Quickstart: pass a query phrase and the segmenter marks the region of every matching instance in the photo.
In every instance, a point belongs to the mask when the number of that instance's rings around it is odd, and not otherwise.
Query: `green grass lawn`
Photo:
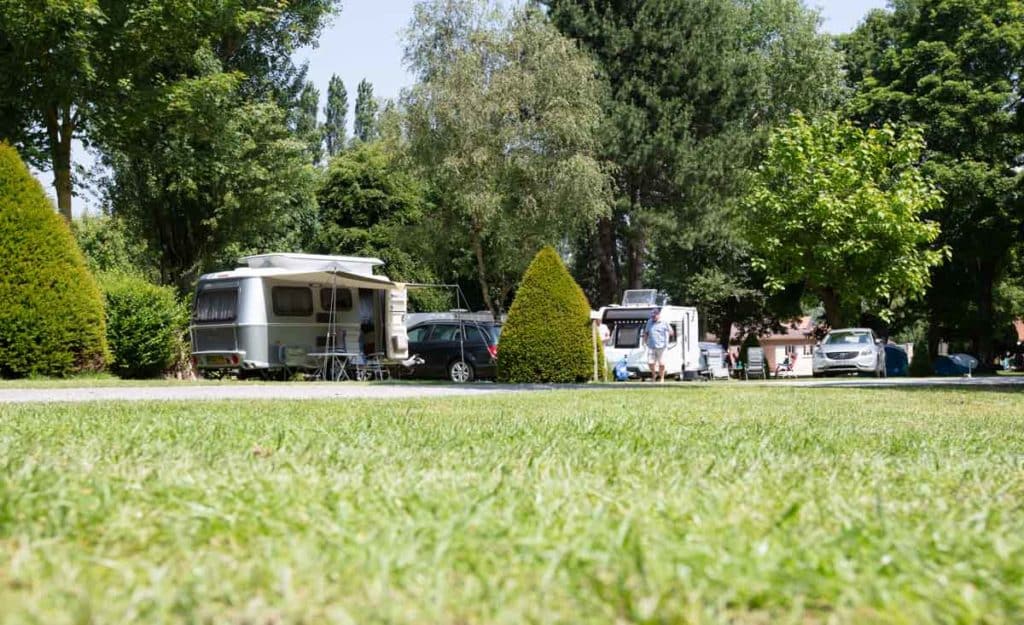
[[[154,403],[0,406],[0,622],[7,623],[481,623],[1024,623],[1024,394],[992,391],[787,389],[691,385],[660,390],[558,392],[425,401]]]

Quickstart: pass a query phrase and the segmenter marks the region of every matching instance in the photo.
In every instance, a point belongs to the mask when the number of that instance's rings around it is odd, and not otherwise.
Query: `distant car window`
[[[488,344],[491,340],[489,338],[485,338],[485,333],[481,328],[474,326],[466,326],[466,334],[468,342],[478,344]]]
[[[429,334],[431,327],[432,326],[427,325],[414,328],[408,332],[408,342],[424,342]]]
[[[432,342],[440,342],[457,341],[458,339],[457,333],[459,328],[455,325],[437,325],[435,328],[429,339]]]
[[[870,334],[863,332],[836,332],[828,335],[825,341],[826,344],[833,345],[842,345],[865,344],[871,343]]]

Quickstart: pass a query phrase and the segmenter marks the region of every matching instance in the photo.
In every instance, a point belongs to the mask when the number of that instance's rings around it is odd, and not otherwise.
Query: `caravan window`
[[[274,286],[272,290],[273,313],[278,316],[298,316],[307,317],[313,315],[313,302],[311,289],[306,287],[290,287]]]
[[[227,322],[236,320],[238,292],[238,288],[203,290],[197,295],[194,312],[194,320],[200,323]]]
[[[615,330],[614,341],[614,347],[619,348],[634,348],[638,346],[642,327],[641,325],[617,325]]]
[[[332,290],[334,294],[335,304],[335,310],[344,311],[348,311],[352,309],[353,303],[352,293],[350,289],[346,288],[338,288],[335,290],[331,288],[321,288],[319,293],[321,309],[325,311],[331,311]]]

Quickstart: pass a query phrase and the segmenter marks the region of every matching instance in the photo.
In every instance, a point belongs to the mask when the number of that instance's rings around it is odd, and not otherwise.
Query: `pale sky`
[[[335,73],[342,77],[348,91],[350,107],[348,120],[351,133],[352,113],[357,85],[363,77],[371,81],[377,98],[396,98],[402,88],[412,83],[412,77],[403,69],[401,31],[409,24],[416,0],[342,0],[342,11],[323,33],[318,48],[298,51],[297,60],[309,62],[309,77],[321,92],[321,102],[325,101],[329,78]],[[824,31],[836,34],[852,31],[870,9],[885,7],[886,0],[806,0],[821,10]],[[94,200],[87,195],[78,195],[74,201],[75,213],[80,215],[84,209],[93,212]],[[76,162],[88,167],[92,165],[92,159],[76,141],[74,158]],[[45,173],[38,176],[53,197],[52,175]]]

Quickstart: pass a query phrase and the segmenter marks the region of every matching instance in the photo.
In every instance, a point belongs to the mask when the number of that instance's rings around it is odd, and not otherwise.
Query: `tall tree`
[[[798,281],[822,300],[828,323],[833,328],[843,327],[863,310],[887,317],[894,301],[914,299],[923,295],[928,285],[930,269],[942,262],[943,252],[930,247],[940,233],[937,225],[921,219],[941,203],[941,196],[919,170],[923,141],[918,130],[906,130],[899,136],[891,126],[864,131],[834,115],[822,115],[813,123],[796,114],[789,125],[773,134],[751,193],[746,201],[748,236],[756,255],[755,264],[765,270],[772,291]]]
[[[107,195],[114,215],[125,220],[134,232],[144,236],[158,257],[161,280],[186,292],[201,273],[231,264],[243,253],[300,247],[314,235],[316,175],[308,156],[308,145],[297,138],[286,122],[286,115],[274,102],[248,102],[239,91],[240,75],[213,71],[208,75],[177,82],[163,94],[162,103],[146,114],[150,124],[126,130],[119,148],[105,153],[105,159],[114,173]]]
[[[1024,64],[1024,2],[1020,0],[896,0],[891,11],[875,11],[854,33],[841,39],[842,48],[846,51],[849,75],[856,80],[850,110],[864,125],[876,125],[888,119],[920,124],[927,144],[923,167],[944,191],[944,203],[929,215],[942,224],[941,242],[952,249],[952,260],[935,270],[928,298],[931,348],[941,339],[967,343],[988,363],[1002,328],[1000,311],[996,309],[997,293],[1006,278],[1024,229],[1024,176],[1018,167],[1024,150],[1024,100],[1020,81]]]
[[[411,152],[427,173],[438,195],[433,217],[443,224],[439,240],[452,236],[459,242],[452,258],[476,277],[486,306],[494,312],[505,307],[531,255],[522,252],[555,243],[585,228],[606,210],[607,176],[594,157],[600,117],[600,86],[593,63],[550,25],[539,9],[522,9],[506,15],[487,0],[436,0],[418,4],[406,43],[406,60],[419,79],[405,97]]]
[[[277,0],[248,0],[241,2],[158,0],[62,0],[58,2],[28,3],[18,0],[0,0],[0,137],[16,143],[37,167],[52,169],[60,213],[70,220],[72,200],[72,139],[82,138],[92,143],[104,143],[103,132],[147,121],[138,116],[138,107],[126,105],[139,94],[160,90],[163,85],[194,69],[196,53],[210,50],[227,71],[241,71],[245,79],[239,88],[252,97],[285,96],[278,87],[295,79],[299,72],[290,56],[295,47],[312,44],[337,0],[298,0],[281,5]]]
[[[618,192],[613,213],[598,222],[596,262],[600,304],[616,301],[621,288],[636,287],[652,277],[677,298],[689,301],[697,293],[739,295],[739,290],[757,289],[745,278],[746,252],[733,212],[768,129],[795,109],[811,113],[830,107],[840,93],[839,59],[828,38],[818,32],[818,16],[797,0],[626,0],[618,2],[593,2],[589,0],[543,0],[555,24],[565,34],[578,40],[593,54],[610,86],[603,102],[605,125],[602,155],[615,165]],[[698,288],[680,278],[699,274],[702,282],[718,281],[714,289]],[[724,262],[718,266],[690,264],[692,260],[717,260]],[[701,302],[729,310],[725,300]]]
[[[300,93],[297,104],[293,111],[294,121],[293,125],[296,136],[308,145],[308,152],[313,164],[319,164],[323,155],[323,131],[318,121],[319,99],[319,92],[311,81],[306,81]]]
[[[332,75],[328,87],[327,100],[325,108],[324,138],[328,157],[332,158],[338,155],[344,148],[346,142],[348,105],[348,96],[343,80],[338,75]]]
[[[354,112],[354,135],[359,141],[366,142],[374,140],[377,134],[377,122],[378,104],[374,97],[372,84],[364,78],[358,86]]]

